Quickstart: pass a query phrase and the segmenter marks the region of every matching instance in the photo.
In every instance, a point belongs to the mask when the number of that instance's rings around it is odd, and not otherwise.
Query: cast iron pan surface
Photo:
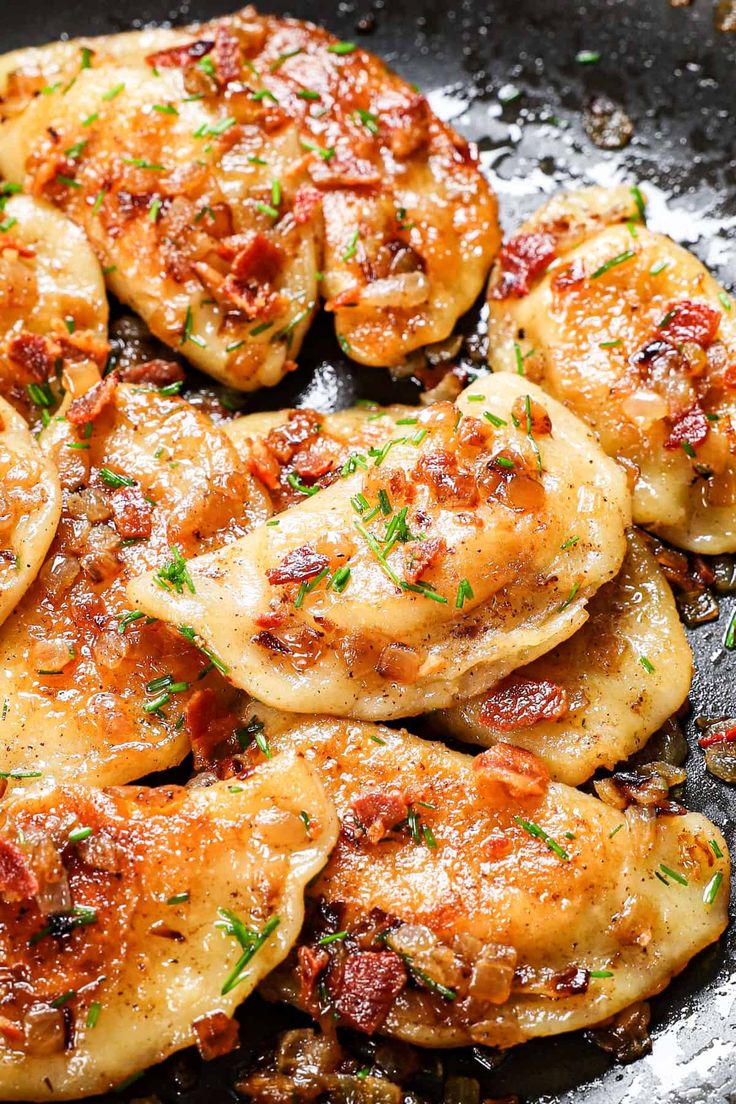
[[[558,187],[626,180],[642,184],[650,200],[650,224],[692,248],[733,291],[736,278],[736,37],[715,30],[713,0],[673,8],[667,0],[463,0],[455,7],[442,0],[370,0],[317,5],[306,0],[261,0],[260,9],[313,20],[375,52],[427,94],[434,110],[479,145],[483,164],[499,196],[504,225],[508,230]],[[518,1094],[522,1101],[552,1104],[734,1104],[736,1100],[736,925],[718,944],[697,957],[652,1005],[653,1053],[628,1066],[616,1065],[581,1033],[523,1045],[497,1065],[493,1053],[480,1049],[424,1054],[426,1072],[411,1086],[417,1100],[441,1101],[444,1076],[457,1074],[479,1080],[482,1098]],[[108,33],[166,20],[178,23],[220,15],[230,0],[193,0],[173,9],[163,0],[22,0],[0,0],[0,47],[3,51],[68,35]],[[718,822],[736,854],[736,789],[708,775],[697,742],[693,717],[736,715],[736,654],[724,652],[723,638],[736,601],[722,598],[720,618],[689,633],[697,668],[686,729],[690,747],[683,801]],[[297,1011],[269,1006],[253,996],[241,1010],[243,1047],[225,1059],[203,1065],[191,1051],[175,1057],[107,1100],[120,1102],[156,1096],[165,1104],[212,1104],[241,1099],[232,1086],[281,1029],[307,1023]],[[324,411],[343,408],[360,396],[386,401],[415,401],[418,390],[413,382],[390,383],[388,373],[347,363],[334,340],[330,324],[317,321],[301,353],[299,371],[277,388],[246,399],[244,409],[313,406]],[[587,137],[582,118],[593,97],[606,96],[625,109],[633,125],[633,139],[624,149],[605,153]],[[480,306],[462,321],[469,366],[482,363],[483,317]],[[352,1040],[366,1059],[376,1044]],[[581,50],[601,55],[587,65],[576,59]]]

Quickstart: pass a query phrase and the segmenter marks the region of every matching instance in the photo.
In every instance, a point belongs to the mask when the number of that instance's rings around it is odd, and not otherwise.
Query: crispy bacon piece
[[[280,466],[278,461],[269,451],[263,441],[255,439],[250,446],[246,462],[249,471],[257,478],[270,490],[275,491],[280,487]]]
[[[283,261],[283,256],[280,248],[260,233],[254,232],[225,239],[218,252],[223,258],[232,260],[231,271],[234,277],[242,281],[256,280],[262,282],[271,282],[280,271]]]
[[[721,312],[704,303],[688,300],[683,300],[670,306],[659,328],[662,335],[672,344],[678,347],[688,342],[696,343],[705,349],[714,341],[720,325]]]
[[[393,829],[407,818],[409,805],[404,795],[397,792],[377,792],[364,795],[355,799],[350,806],[351,817],[343,824],[349,837],[366,839],[369,843],[376,844],[387,837]]]
[[[311,545],[304,545],[288,553],[280,563],[266,573],[269,582],[273,585],[281,585],[309,580],[317,575],[329,565],[329,561],[326,556],[317,552]]]
[[[302,446],[318,436],[320,421],[320,415],[315,411],[307,409],[289,411],[288,421],[284,425],[276,427],[267,434],[265,445],[281,464],[288,463]]]
[[[450,452],[441,450],[436,452],[423,455],[414,468],[412,473],[417,482],[427,485],[438,503],[457,508],[470,508],[478,502],[478,493],[476,480],[472,472],[459,466],[456,456]]]
[[[114,524],[120,536],[124,539],[146,539],[150,537],[152,530],[152,506],[145,498],[139,486],[121,488],[115,491],[111,500]]]
[[[311,220],[321,205],[322,201],[322,194],[315,188],[306,186],[298,188],[294,196],[293,207],[293,215],[297,224],[305,224]]]
[[[551,980],[551,985],[554,992],[562,997],[584,994],[588,988],[590,975],[587,969],[572,965],[566,969],[554,975]]]
[[[686,444],[695,449],[705,441],[709,433],[710,426],[707,418],[700,406],[697,403],[687,410],[680,413],[673,419],[670,433],[665,442],[665,449],[674,450]]]
[[[289,645],[268,630],[262,630],[251,638],[252,643],[278,654],[286,656],[291,655],[291,649]]]
[[[23,331],[12,339],[9,343],[7,351],[9,359],[22,368],[27,374],[31,382],[41,382],[47,379],[53,372],[55,356],[55,352],[49,340],[42,336]]]
[[[216,693],[210,688],[195,691],[189,700],[184,711],[185,726],[193,751],[195,769],[204,769],[213,765],[227,749],[232,751],[236,743],[233,738],[240,723],[236,715],[220,708]]]
[[[84,425],[97,419],[104,409],[114,401],[118,380],[116,375],[110,374],[94,386],[87,392],[72,401],[67,413],[67,421],[76,426]]]
[[[343,1021],[356,1029],[369,1034],[374,1033],[382,1024],[394,1001],[407,983],[407,969],[398,955],[391,951],[356,951],[347,958],[343,969],[339,990],[335,996],[336,1007]]]
[[[212,51],[215,45],[214,40],[199,40],[194,42],[156,52],[146,57],[147,64],[156,69],[167,68],[187,68]]]
[[[330,959],[327,951],[322,948],[316,948],[305,945],[298,947],[297,958],[297,970],[300,986],[300,1002],[307,1010],[312,1011],[314,1004],[314,995],[318,977],[329,963]]]
[[[498,731],[511,731],[518,728],[531,727],[541,721],[557,721],[568,712],[567,694],[564,688],[549,680],[533,680],[520,678],[512,675],[502,681],[488,695],[481,708],[480,717],[482,723]]]
[[[293,458],[293,467],[298,476],[309,484],[312,484],[332,469],[334,460],[333,452],[328,442],[324,440],[318,440],[299,451]]]
[[[0,836],[0,893],[9,901],[25,900],[33,897],[39,892],[40,886],[36,876],[27,864],[27,858],[19,847]]]
[[[549,775],[545,766],[537,757],[527,750],[501,742],[476,757],[473,764],[477,791],[483,799],[493,805],[501,806],[510,798],[520,801],[541,799],[545,794],[549,783]]]
[[[141,364],[130,365],[118,371],[118,376],[121,381],[134,384],[148,384],[158,387],[168,386],[185,378],[184,370],[178,362],[155,359]]]
[[[214,47],[212,53],[215,69],[219,83],[224,87],[237,81],[241,74],[242,68],[242,53],[239,41],[225,26],[219,26],[216,31]]]
[[[405,547],[404,552],[405,559],[404,576],[407,582],[414,584],[420,580],[427,570],[443,557],[447,550],[447,546],[444,538],[430,538],[424,541],[416,541],[408,543]]]
[[[416,153],[428,143],[430,135],[431,111],[424,95],[417,94],[407,103],[381,114],[382,127],[388,131],[388,143],[393,155],[403,161]]]
[[[492,299],[519,298],[524,296],[530,291],[532,282],[537,276],[541,275],[556,255],[556,240],[551,234],[544,232],[534,232],[512,238],[503,246],[499,255],[500,277],[491,290],[490,295]]]
[[[192,1028],[195,1034],[197,1048],[202,1058],[207,1062],[233,1051],[239,1044],[239,1026],[237,1021],[229,1017],[223,1011],[215,1011],[193,1021]]]

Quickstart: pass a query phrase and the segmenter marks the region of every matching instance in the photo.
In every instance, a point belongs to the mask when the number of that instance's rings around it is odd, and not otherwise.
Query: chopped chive
[[[346,250],[342,257],[342,261],[349,261],[354,257],[357,251],[357,244],[360,237],[360,232],[357,228],[351,237]]]
[[[711,848],[716,858],[723,858],[723,853],[720,847],[715,839],[711,839],[709,842]]]
[[[348,934],[347,930],[343,930],[321,937],[318,941],[318,946],[325,946],[335,942],[344,940]]]
[[[290,473],[287,477],[287,481],[292,488],[300,493],[310,497],[318,493],[320,489],[318,485],[311,486],[304,484],[300,478],[294,473]]]
[[[724,290],[719,290],[718,297],[719,301],[725,310],[729,312],[732,310],[732,306],[730,298]]]
[[[680,442],[680,444],[682,449],[685,453],[690,459],[695,459],[696,453],[694,448],[690,441],[684,440]]]
[[[102,467],[99,472],[100,477],[107,486],[111,488],[116,489],[123,487],[130,487],[134,486],[136,482],[133,478],[117,473],[106,467]]]
[[[262,89],[252,94],[250,98],[257,102],[261,102],[266,99],[278,104],[278,98],[268,89]]]
[[[189,891],[184,891],[174,895],[167,899],[165,903],[169,906],[175,906],[190,901],[190,895]]]
[[[154,223],[156,222],[162,205],[162,199],[158,196],[156,196],[151,203],[149,210],[149,220]]]
[[[295,48],[279,55],[277,59],[269,65],[269,72],[275,72],[283,65],[285,61],[303,52],[302,48]]]
[[[326,48],[328,52],[341,56],[348,55],[355,51],[357,47],[355,43],[345,41],[341,41],[332,44]]]
[[[680,873],[673,870],[664,864],[660,863],[659,869],[663,875],[670,878],[677,883],[683,886],[688,886],[688,879]]]
[[[310,89],[299,89],[296,94],[298,98],[308,101],[319,101],[321,97],[320,93]]]
[[[137,158],[123,157],[123,163],[145,170],[159,172],[164,172],[165,170],[164,166],[160,164],[151,162],[144,158]]]
[[[260,201],[255,202],[256,211],[273,219],[278,218],[279,212],[275,207]]]
[[[595,971],[589,971],[588,977],[593,978],[609,978],[614,976],[613,972],[609,970],[593,970]]]
[[[125,89],[125,83],[119,83],[102,95],[102,101],[109,102],[113,100]]]
[[[179,113],[177,108],[171,104],[153,104],[152,109],[160,114],[173,115],[178,115]]]
[[[654,666],[646,656],[640,654],[639,661],[642,667],[650,674],[654,672],[655,668]]]
[[[532,821],[528,821],[518,816],[514,815],[513,819],[530,835],[534,838],[542,840],[548,848],[551,851],[564,861],[570,861],[570,856],[563,848],[538,825]]]
[[[731,651],[736,650],[736,611],[730,620],[724,640],[724,645],[727,650]]]
[[[69,832],[68,836],[69,842],[80,842],[90,837],[93,832],[93,828],[86,826],[81,826]]]
[[[703,895],[703,903],[709,906],[713,904],[720,889],[721,884],[723,880],[723,875],[720,871],[715,873],[705,888]]]
[[[575,546],[580,540],[580,536],[576,535],[567,539],[561,546],[561,550],[566,550],[570,548]]]
[[[496,428],[507,425],[507,421],[489,411],[485,411],[483,416],[488,421]]]
[[[192,594],[196,593],[195,587],[187,566],[187,561],[176,546],[171,546],[172,559],[164,564],[154,575],[154,579],[158,586],[165,590],[174,589],[177,594],[182,594],[185,587]]]
[[[652,276],[657,276],[668,267],[670,262],[666,260],[661,260],[657,262],[650,268],[649,273]]]
[[[281,919],[277,916],[272,916],[259,932],[248,929],[242,921],[231,911],[220,907],[218,911],[221,919],[216,922],[215,926],[237,940],[243,951],[235,966],[222,986],[221,994],[226,995],[245,979],[245,968],[268,938],[279,925]]]
[[[81,189],[82,185],[74,179],[61,174],[56,174],[56,181],[65,186],[77,189]]]
[[[460,580],[458,585],[455,606],[458,609],[462,609],[466,599],[472,599],[474,595],[472,588],[466,577]]]
[[[666,313],[662,319],[658,324],[658,329],[664,329],[674,317],[677,313],[676,308],[672,308]]]
[[[86,1017],[85,1024],[88,1029],[92,1029],[97,1025],[102,1008],[100,1002],[95,1001],[90,1004]]]
[[[606,349],[611,348],[620,347],[623,343],[621,339],[612,340],[599,343],[599,347],[602,349]]]
[[[328,161],[334,156],[336,151],[333,147],[325,148],[304,139],[300,139],[300,145],[306,150],[317,154],[323,161]]]
[[[559,607],[559,612],[563,612],[573,601],[579,589],[579,583],[575,582],[567,598],[563,601]]]
[[[640,189],[637,185],[631,187],[630,192],[634,200],[639,218],[641,222],[646,223],[646,207],[644,198]]]
[[[592,273],[590,277],[591,280],[599,278],[613,268],[618,266],[633,258],[636,254],[634,250],[626,250],[607,261]]]
[[[612,839],[624,826],[623,822],[614,827],[607,838]]]
[[[278,209],[281,203],[282,197],[282,189],[280,181],[277,178],[271,181],[271,203],[274,208]]]
[[[517,374],[523,377],[524,371],[523,362],[524,358],[522,354],[520,345],[516,342],[514,342],[514,346]]]
[[[600,52],[596,50],[582,49],[576,53],[575,59],[578,64],[585,65],[595,64],[599,61],[601,56]]]
[[[368,111],[361,109],[357,109],[355,113],[366,128],[368,129],[371,134],[376,135],[379,133],[379,120],[378,116]]]
[[[61,1008],[71,1000],[75,998],[78,993],[72,988],[50,1002],[50,1007],[57,1009]]]

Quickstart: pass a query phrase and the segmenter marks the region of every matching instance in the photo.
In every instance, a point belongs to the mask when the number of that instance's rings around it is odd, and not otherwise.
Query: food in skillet
[[[449,336],[457,319],[476,299],[499,240],[496,203],[467,143],[431,114],[426,99],[365,51],[339,41],[309,23],[261,16],[249,9],[200,26],[68,42],[13,53],[0,60],[0,171],[11,181],[56,204],[85,229],[105,268],[111,289],[141,314],[154,333],[218,379],[247,390],[276,383],[291,367],[320,295],[334,314],[342,349],[365,364],[399,364],[411,350]]]
[[[75,372],[88,364],[103,369],[107,356],[107,303],[101,269],[82,231],[49,204],[15,193],[13,185],[0,182],[0,393],[24,414],[46,410],[52,401],[48,380],[56,382],[65,370]]]
[[[187,564],[190,587],[162,587],[155,571],[131,580],[127,591],[133,607],[175,625],[185,624],[228,667],[230,680],[269,704],[297,712],[323,711],[372,719],[404,716],[467,699],[572,634],[584,622],[587,600],[620,569],[631,502],[622,471],[605,457],[578,419],[523,379],[503,374],[473,383],[456,404],[438,404],[418,416],[418,422],[370,453],[364,470],[356,461],[355,470],[249,535]]]
[[[237,1026],[231,1018],[236,1007],[291,948],[302,924],[304,885],[321,870],[338,834],[334,811],[315,773],[300,761],[285,755],[237,784],[223,782],[208,788],[132,787],[103,791],[74,785],[15,793],[0,808],[0,953],[6,965],[0,1023],[0,1092],[3,1100],[69,1099],[105,1092],[177,1049],[196,1043],[209,1058],[237,1046]]]
[[[598,592],[588,605],[589,620],[569,639],[510,676],[488,692],[434,718],[438,731],[487,747],[502,741],[528,749],[543,762],[553,780],[579,786],[599,768],[611,768],[640,750],[650,736],[676,712],[687,698],[692,678],[692,656],[670,588],[644,538],[633,530],[628,537],[628,551],[619,575]]]
[[[553,198],[523,225],[502,250],[489,284],[489,354],[493,370],[521,371],[585,419],[594,429],[607,453],[635,464],[634,519],[684,548],[709,553],[736,551],[736,312],[733,301],[692,254],[644,225],[644,203],[638,190],[594,188]]]
[[[129,578],[156,565],[165,585],[186,587],[185,558],[242,534],[269,514],[270,504],[264,492],[241,464],[230,442],[208,417],[175,394],[178,384],[120,383],[111,375],[55,414],[41,436],[37,465],[57,463],[65,496],[60,526],[36,581],[0,631],[0,700],[4,701],[0,740],[0,764],[3,770],[42,772],[62,781],[81,780],[99,785],[124,783],[180,762],[189,750],[182,714],[194,688],[210,687],[224,701],[232,694],[212,659],[198,650],[188,635],[150,621],[130,609],[124,588]],[[141,379],[165,378],[178,366],[156,361],[133,371]]]
[[[328,718],[277,715],[259,705],[249,712],[251,730],[260,732],[259,749],[253,744],[245,764],[262,761],[264,746],[277,762],[282,753],[297,753],[318,771],[338,810],[342,831],[326,869],[308,889],[308,919],[297,954],[264,984],[268,996],[297,1001],[315,1017],[370,1033],[378,1031],[427,1046],[475,1044],[508,1047],[530,1038],[597,1024],[630,1004],[659,992],[693,955],[719,937],[727,921],[728,862],[723,837],[704,817],[686,812],[667,798],[667,786],[653,774],[645,805],[632,803],[635,791],[616,791],[619,807],[551,781],[542,763],[528,752],[502,743],[474,758],[395,729]]]
[[[0,624],[5,621],[36,577],[55,534],[61,512],[61,492],[58,474],[54,466],[38,449],[24,420],[9,403],[0,398]]]

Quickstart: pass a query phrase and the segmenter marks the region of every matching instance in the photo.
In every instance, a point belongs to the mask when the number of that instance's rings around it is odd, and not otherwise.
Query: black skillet
[[[432,107],[478,144],[498,192],[505,226],[510,229],[556,187],[625,178],[649,184],[655,225],[692,246],[728,287],[736,285],[736,35],[714,29],[714,0],[693,0],[690,6],[671,7],[669,0],[465,0],[453,7],[444,0],[360,0],[319,5],[303,0],[261,0],[261,9],[319,21],[341,37],[362,42],[429,94]],[[479,1080],[483,1096],[519,1095],[523,1101],[580,1104],[736,1104],[736,926],[717,946],[701,954],[653,1004],[653,1053],[628,1066],[616,1065],[581,1034],[524,1045],[493,1070],[491,1056],[478,1050],[424,1055],[428,1072],[417,1085],[426,1100],[442,1100],[442,1076],[454,1073]],[[220,14],[230,0],[191,0],[174,9],[164,0],[22,0],[0,0],[0,50],[72,35],[115,32],[153,21],[183,22]],[[205,1067],[191,1054],[174,1058],[109,1101],[141,1099],[155,1093],[164,1104],[211,1104],[240,1099],[232,1087],[238,1075],[279,1030],[306,1022],[293,1010],[272,1009],[254,996],[241,1011],[243,1050]],[[326,324],[316,324],[300,356],[300,369],[285,385],[248,400],[246,409],[306,405],[328,410],[346,407],[357,397],[407,400],[417,390],[409,383],[391,385],[385,372],[346,363]],[[736,714],[736,653],[725,653],[722,643],[736,600],[722,600],[720,619],[690,633],[698,671],[691,696],[693,714]],[[706,774],[692,720],[686,725],[690,747],[685,802],[718,822],[736,853],[736,790]],[[624,107],[633,125],[633,138],[625,149],[605,153],[592,142],[583,125],[584,110],[601,95]],[[462,321],[472,358],[482,340],[482,314],[478,309]]]

